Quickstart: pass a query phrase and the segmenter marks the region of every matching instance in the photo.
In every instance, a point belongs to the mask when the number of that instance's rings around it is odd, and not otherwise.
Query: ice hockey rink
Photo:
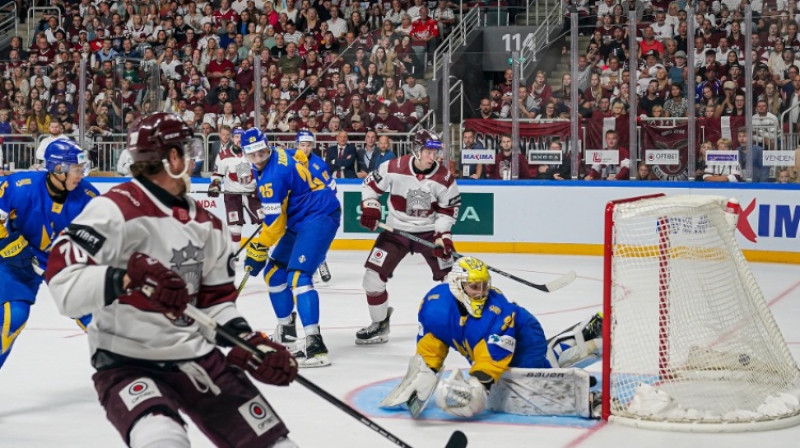
[[[794,446],[800,438],[800,427],[766,432],[731,434],[693,434],[635,429],[597,421],[563,417],[517,418],[487,413],[472,421],[451,419],[431,405],[419,420],[411,420],[407,412],[387,412],[376,409],[377,401],[404,375],[417,333],[416,312],[421,297],[434,284],[423,260],[419,256],[405,259],[389,284],[390,304],[395,308],[389,344],[361,347],[354,345],[354,332],[370,321],[361,282],[366,251],[331,251],[328,260],[333,280],[319,285],[322,331],[333,363],[331,367],[302,370],[301,374],[373,419],[413,447],[444,447],[450,434],[457,429],[466,433],[470,447],[757,447],[761,448]],[[0,448],[121,447],[125,445],[106,419],[93,388],[86,337],[70,319],[59,316],[46,288],[42,287],[29,322],[0,374]],[[494,274],[492,282],[511,298],[531,310],[542,323],[549,337],[601,309],[602,258],[596,257],[476,254],[496,267],[540,284],[573,269],[579,275],[574,283],[554,293],[543,293]],[[263,392],[289,427],[292,437],[301,447],[390,447],[392,443],[297,383],[285,388],[261,386]],[[796,360],[800,358],[800,270],[796,265],[754,263],[750,265]],[[253,326],[271,333],[276,323],[263,280],[251,277],[238,301],[240,308]],[[193,447],[211,447],[211,443],[190,423],[190,436]],[[466,361],[452,351],[445,364],[447,369],[468,367]],[[599,363],[588,370],[600,370]]]

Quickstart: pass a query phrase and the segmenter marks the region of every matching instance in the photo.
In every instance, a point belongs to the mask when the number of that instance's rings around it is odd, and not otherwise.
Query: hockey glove
[[[257,332],[240,335],[247,343],[264,353],[263,358],[260,362],[254,355],[242,348],[234,346],[227,356],[227,360],[231,364],[249,372],[255,379],[266,384],[285,386],[291,383],[297,377],[298,369],[296,360],[286,348],[279,344],[271,341],[263,333]]]
[[[470,376],[466,381],[459,370],[455,370],[451,377],[441,382],[440,386],[437,388],[435,397],[437,405],[443,410],[448,413],[455,416],[468,418],[478,414],[486,408],[488,399],[488,391],[484,385],[474,376]]]
[[[433,255],[439,258],[446,259],[450,258],[453,251],[453,244],[451,232],[441,233],[438,232],[434,234],[434,244]]]
[[[148,298],[150,304],[154,310],[167,314],[173,317],[178,317],[182,314],[190,300],[185,281],[175,272],[167,268],[157,260],[140,252],[135,252],[129,259],[127,267],[127,274],[131,281],[128,288],[140,288]]]
[[[34,258],[33,250],[26,239],[17,231],[13,231],[0,240],[0,262],[16,269],[31,269]]]
[[[221,191],[221,187],[222,185],[220,180],[219,179],[216,179],[212,180],[208,188],[207,195],[210,197],[215,198],[219,196]]]
[[[360,219],[361,226],[373,231],[377,229],[377,223],[381,220],[382,216],[381,203],[376,199],[369,199],[362,201],[361,205],[362,213]]]
[[[268,250],[269,248],[255,241],[251,241],[248,245],[246,251],[245,267],[251,276],[257,276],[265,267],[268,256]]]

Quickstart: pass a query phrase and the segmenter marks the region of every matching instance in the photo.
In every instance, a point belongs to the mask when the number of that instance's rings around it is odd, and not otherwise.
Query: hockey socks
[[[379,322],[385,320],[388,312],[388,294],[385,290],[383,293],[375,296],[367,295],[367,299],[369,306],[369,311],[372,322]]]
[[[318,326],[319,320],[319,297],[318,292],[311,287],[300,287],[296,289],[300,292],[296,295],[297,307],[303,326],[306,328],[313,326]],[[309,334],[308,329],[305,334]]]

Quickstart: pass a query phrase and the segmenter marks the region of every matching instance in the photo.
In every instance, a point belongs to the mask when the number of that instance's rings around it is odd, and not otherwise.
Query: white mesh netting
[[[750,430],[774,425],[776,419],[800,419],[800,372],[735,241],[731,214],[724,212],[724,198],[704,196],[673,196],[616,204],[613,210],[613,249],[611,273],[611,342],[605,347],[611,350],[610,402],[612,419],[639,425],[694,430]],[[711,429],[715,424],[724,428]]]

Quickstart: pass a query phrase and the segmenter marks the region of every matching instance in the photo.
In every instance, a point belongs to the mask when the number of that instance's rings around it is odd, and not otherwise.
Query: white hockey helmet
[[[451,292],[464,306],[469,314],[476,318],[481,318],[491,285],[491,279],[486,263],[476,258],[467,256],[459,258],[455,261],[451,270],[447,275],[447,281]]]

